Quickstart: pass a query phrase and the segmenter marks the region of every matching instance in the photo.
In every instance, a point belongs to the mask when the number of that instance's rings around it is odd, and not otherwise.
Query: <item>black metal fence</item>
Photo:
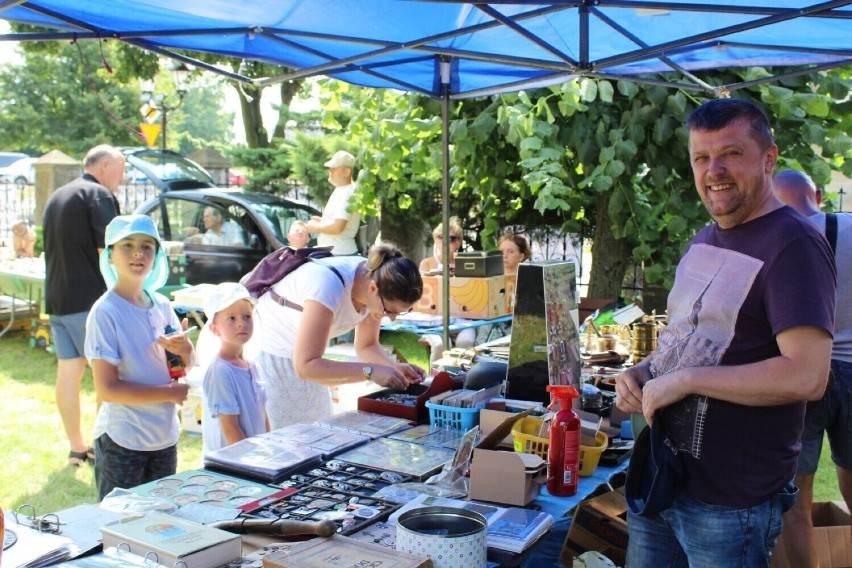
[[[36,219],[36,194],[35,187],[31,185],[20,186],[14,183],[0,183],[0,242],[7,246],[11,244],[12,226],[19,221],[25,221],[31,226],[41,225],[41,219]],[[119,187],[116,195],[120,205],[120,211],[124,214],[132,213],[139,205],[157,194],[157,187],[150,183],[129,183]]]

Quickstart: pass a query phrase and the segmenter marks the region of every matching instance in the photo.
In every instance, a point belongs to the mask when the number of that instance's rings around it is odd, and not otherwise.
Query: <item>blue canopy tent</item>
[[[419,0],[0,0],[0,19],[40,27],[41,31],[0,35],[0,41],[114,39],[248,83],[262,85],[321,74],[366,87],[393,88],[442,98],[444,124],[448,124],[449,100],[547,86],[581,76],[660,83],[649,74],[674,73],[679,78],[664,85],[719,94],[753,83],[712,87],[695,73],[723,66],[765,66],[792,68],[787,75],[852,64],[852,0],[813,2],[805,0],[750,0],[724,4],[697,0],[557,0],[547,3],[493,1]],[[253,79],[191,59],[182,50],[202,51],[276,64],[291,70],[273,78]],[[449,229],[448,132],[443,129],[443,227]],[[445,274],[443,311],[446,327],[449,310],[448,284]]]

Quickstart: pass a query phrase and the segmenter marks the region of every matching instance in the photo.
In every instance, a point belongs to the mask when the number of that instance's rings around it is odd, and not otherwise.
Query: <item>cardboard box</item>
[[[480,429],[484,437],[492,432],[497,427],[507,418],[514,416],[515,413],[495,410],[486,409],[480,411]],[[509,450],[513,450],[513,439],[510,433],[498,443],[498,447],[505,448]]]
[[[338,535],[327,538],[316,538],[296,545],[286,550],[272,551],[262,559],[263,568],[316,568],[339,567],[346,568],[357,567],[408,568],[432,568],[433,564],[431,559],[414,555],[375,544]]]
[[[505,315],[506,311],[505,277],[501,275],[487,278],[470,278],[454,276],[450,278],[450,316],[471,319],[491,319]],[[423,276],[423,294],[418,302],[412,308],[421,313],[437,314],[441,313],[442,294],[442,276]]]
[[[843,500],[832,502],[817,502],[812,504],[812,514],[819,561],[819,565],[823,568],[839,568],[852,566],[852,521],[852,517]],[[796,568],[791,564],[786,552],[783,532],[773,550],[770,564],[771,568]]]
[[[455,256],[455,266],[454,271],[456,276],[461,277],[485,277],[500,276],[504,274],[504,269],[502,259],[502,253],[499,251],[473,251],[469,252],[458,252]]]
[[[597,446],[597,435],[602,425],[603,420],[600,416],[593,413],[577,409],[573,409],[581,421],[581,445],[593,447]]]
[[[534,473],[527,473],[527,466],[532,462],[544,464],[544,460],[534,454],[521,454],[512,452],[475,449],[471,469],[469,498],[474,499],[523,507],[532,501],[539,493],[540,485],[546,481],[546,469],[541,469]]]
[[[560,561],[567,566],[572,565],[574,557],[590,550],[598,551],[604,554],[619,566],[624,566],[628,539],[628,530],[626,520],[627,507],[622,488],[581,502],[577,507],[560,556]]]

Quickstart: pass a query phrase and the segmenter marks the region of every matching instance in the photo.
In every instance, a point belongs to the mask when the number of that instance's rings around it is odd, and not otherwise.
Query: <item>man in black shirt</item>
[[[43,220],[44,247],[46,263],[46,311],[50,316],[51,329],[58,362],[55,392],[57,404],[70,445],[68,464],[78,466],[85,461],[94,461],[94,453],[84,440],[81,428],[79,389],[86,365],[83,349],[85,337],[85,322],[89,311],[96,299],[107,290],[99,269],[99,253],[104,247],[105,226],[119,213],[119,204],[115,194],[124,177],[125,161],[123,155],[112,146],[100,145],[91,149],[84,159],[83,176],[55,190],[47,202]]]

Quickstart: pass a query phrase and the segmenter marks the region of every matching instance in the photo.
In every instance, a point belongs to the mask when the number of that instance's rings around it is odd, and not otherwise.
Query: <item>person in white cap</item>
[[[328,170],[329,174],[328,181],[335,187],[325,206],[321,217],[315,216],[307,223],[308,231],[312,233],[318,233],[317,240],[317,246],[333,246],[332,251],[334,255],[353,255],[358,253],[355,239],[360,225],[360,212],[350,211],[352,198],[357,187],[352,178],[355,161],[353,154],[341,150],[334,153],[330,160],[323,164]]]
[[[95,477],[100,501],[115,488],[129,488],[176,473],[179,430],[177,406],[187,399],[188,384],[170,377],[166,351],[179,356],[188,368],[195,364],[195,351],[186,334],[176,331],[188,323],[179,321],[168,299],[155,291],[165,284],[169,274],[168,263],[154,221],[145,215],[129,215],[115,217],[105,228],[105,250],[100,254],[100,269],[108,289],[94,304],[87,319],[84,352],[91,366],[96,393],[101,403],[94,426]]]
[[[266,395],[258,382],[258,373],[255,365],[244,357],[244,346],[252,337],[254,326],[253,314],[256,301],[242,284],[231,282],[220,283],[205,299],[204,306],[208,329],[220,340],[218,353],[208,366],[203,381],[203,408],[202,429],[204,454],[250,437],[269,431],[269,423],[265,410]]]

